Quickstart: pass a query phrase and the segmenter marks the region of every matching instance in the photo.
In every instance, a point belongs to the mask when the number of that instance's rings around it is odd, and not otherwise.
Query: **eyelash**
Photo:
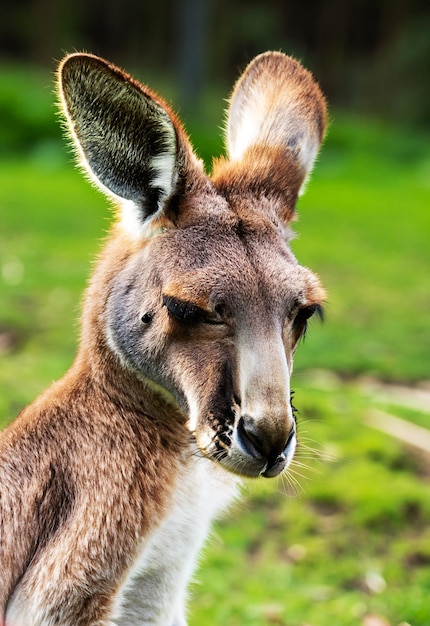
[[[196,323],[203,323],[211,325],[218,325],[224,323],[219,319],[213,319],[210,317],[210,313],[191,303],[177,299],[171,296],[163,295],[162,303],[167,309],[169,315],[175,319],[183,323],[193,324]]]
[[[201,322],[211,324],[220,323],[208,319],[207,312],[191,303],[179,300],[171,296],[163,295],[162,303],[166,308],[170,316],[181,322],[190,323],[194,323]],[[308,325],[308,320],[316,313],[320,320],[324,321],[324,314],[323,307],[318,304],[302,308],[297,314],[293,323],[293,328],[297,333],[299,337],[305,337]]]
[[[321,305],[317,304],[302,308],[297,314],[294,320],[293,324],[293,328],[298,332],[298,336],[304,338],[306,334],[308,326],[308,321],[315,313],[322,322],[324,319],[324,311]]]
[[[195,305],[191,304],[192,303],[182,301],[170,296],[163,295],[162,304],[166,307],[169,314],[176,319],[183,322],[195,322],[204,320],[204,311]]]

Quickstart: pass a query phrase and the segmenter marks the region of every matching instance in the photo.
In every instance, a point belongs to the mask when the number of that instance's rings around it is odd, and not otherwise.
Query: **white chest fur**
[[[212,520],[227,508],[237,492],[238,478],[227,473],[207,459],[196,459],[186,467],[178,478],[171,504],[159,526],[143,541],[141,551],[117,596],[110,624],[125,626],[145,625],[164,626],[186,626],[184,607],[186,596],[186,588],[194,569],[197,555],[209,531]]]

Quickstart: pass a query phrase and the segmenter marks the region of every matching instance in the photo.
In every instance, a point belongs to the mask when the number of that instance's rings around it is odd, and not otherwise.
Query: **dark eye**
[[[180,321],[187,322],[195,322],[200,321],[203,317],[203,310],[193,304],[167,295],[163,295],[163,306],[165,306],[171,316]]]
[[[295,318],[293,324],[293,328],[297,337],[297,339],[305,336],[309,319],[316,313],[322,321],[324,317],[323,312],[323,308],[320,304],[308,306],[300,309]]]
[[[163,306],[165,306],[170,316],[181,322],[190,324],[197,323],[201,323],[213,326],[223,325],[224,321],[221,312],[223,310],[221,306],[216,306],[213,312],[204,309],[192,303],[178,299],[172,296],[163,295],[162,300]]]
[[[320,318],[321,320],[323,317],[323,309],[321,305],[310,305],[312,306],[305,307],[300,310],[296,317],[296,319],[298,319],[302,321],[306,321],[312,317],[316,312]]]

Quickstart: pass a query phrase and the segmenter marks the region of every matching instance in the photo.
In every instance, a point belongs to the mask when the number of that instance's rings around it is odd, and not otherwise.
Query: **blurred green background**
[[[93,259],[110,222],[109,202],[84,181],[74,167],[56,115],[53,91],[55,66],[64,53],[82,49],[107,57],[162,93],[183,116],[194,145],[210,169],[211,158],[222,153],[223,101],[243,66],[257,53],[276,48],[297,56],[312,71],[329,99],[331,116],[329,133],[305,195],[299,201],[299,219],[292,247],[300,261],[319,273],[328,291],[325,324],[314,323],[297,355],[293,381],[302,443],[295,466],[283,479],[248,483],[245,497],[217,527],[206,549],[190,600],[190,625],[249,626],[430,626],[430,459],[424,445],[430,422],[430,6],[427,0],[306,0],[286,2],[279,0],[217,0],[99,1],[3,0],[0,27],[0,425],[4,425],[27,403],[71,364],[78,336],[79,303]],[[402,434],[394,436],[393,417],[401,419]],[[416,445],[404,441],[416,435],[414,427],[421,427]],[[381,417],[385,418],[386,433],[379,429]]]

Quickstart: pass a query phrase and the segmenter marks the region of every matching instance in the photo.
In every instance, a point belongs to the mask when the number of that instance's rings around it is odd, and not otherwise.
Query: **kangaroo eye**
[[[311,305],[300,310],[296,317],[296,320],[306,321],[312,317],[316,312],[320,319],[323,319],[323,309],[321,305]]]
[[[193,322],[201,320],[204,314],[204,312],[200,308],[193,304],[167,295],[163,295],[162,304],[166,307],[169,314],[177,320],[187,322]]]
[[[303,337],[306,335],[308,320],[316,313],[321,320],[325,319],[322,305],[316,304],[300,309],[295,318],[293,324],[293,328],[298,338],[302,336]]]
[[[153,318],[153,316],[151,313],[147,312],[148,313],[144,313],[141,318],[141,322],[144,324],[150,324]]]

